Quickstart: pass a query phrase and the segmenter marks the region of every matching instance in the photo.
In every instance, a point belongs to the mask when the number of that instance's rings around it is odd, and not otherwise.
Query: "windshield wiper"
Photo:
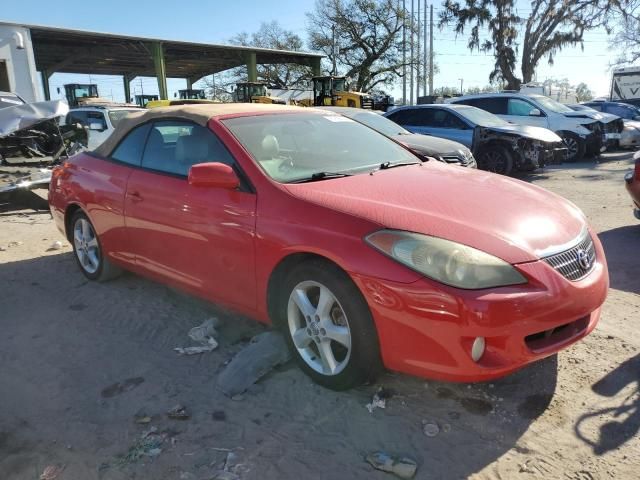
[[[412,165],[422,165],[422,162],[408,162],[403,161],[399,162],[391,162],[387,161],[382,163],[377,167],[371,171],[370,170],[370,175],[373,175],[373,173],[379,170],[383,170],[392,168],[396,167]]]
[[[314,173],[309,177],[307,177],[289,182],[290,183],[304,183],[323,180],[327,179],[338,178],[344,177],[353,176],[353,174],[342,172],[336,172],[323,171]]]

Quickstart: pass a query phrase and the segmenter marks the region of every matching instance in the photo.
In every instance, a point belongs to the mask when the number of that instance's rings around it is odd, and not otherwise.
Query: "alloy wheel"
[[[288,327],[293,343],[303,361],[315,371],[323,375],[332,376],[337,375],[342,372],[349,362],[352,347],[351,334],[348,320],[344,310],[333,293],[323,284],[313,281],[303,281],[294,287],[289,298],[287,311]]]
[[[100,251],[99,246],[95,232],[90,222],[85,218],[80,218],[75,222],[74,229],[74,244],[77,257],[82,268],[89,274],[94,274],[98,269],[100,265]]]
[[[507,161],[502,152],[495,150],[488,150],[484,155],[484,162],[487,170],[491,172],[498,173],[505,173]]]
[[[577,155],[578,149],[578,143],[576,139],[571,137],[564,137],[563,139],[567,147],[567,157],[568,159],[572,159]]]

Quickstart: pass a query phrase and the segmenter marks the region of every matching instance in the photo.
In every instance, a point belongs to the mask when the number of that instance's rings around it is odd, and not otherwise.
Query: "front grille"
[[[587,276],[593,269],[596,262],[595,247],[591,237],[588,233],[586,237],[575,246],[563,252],[543,258],[544,261],[569,280],[573,281],[577,281]],[[586,258],[588,261],[581,265],[580,257]]]

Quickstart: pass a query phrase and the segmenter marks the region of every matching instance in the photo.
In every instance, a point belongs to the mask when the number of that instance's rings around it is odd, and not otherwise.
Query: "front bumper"
[[[619,146],[623,148],[630,148],[635,147],[640,145],[640,131],[635,128],[631,127],[625,127],[621,134],[621,137],[619,141]]]
[[[609,282],[606,261],[600,242],[592,232],[596,251],[596,266],[584,279],[574,282],[565,279],[544,261],[521,264],[516,266],[530,281],[524,285],[476,291],[455,289],[424,278],[410,284],[406,284],[355,275],[354,280],[364,294],[373,314],[378,332],[383,360],[388,369],[423,377],[449,381],[476,382],[504,376],[530,363],[553,354],[592,332],[599,320],[600,308],[606,297]],[[471,346],[476,336],[485,338],[486,350],[477,363],[471,357]]]

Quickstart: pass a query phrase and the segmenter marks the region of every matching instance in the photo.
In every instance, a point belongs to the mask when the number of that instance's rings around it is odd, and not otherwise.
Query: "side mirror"
[[[542,116],[542,114],[540,110],[536,108],[537,109],[533,109],[529,112],[529,116],[534,116],[538,117]]]
[[[240,183],[239,179],[236,174],[230,166],[219,162],[211,162],[198,164],[191,166],[188,176],[188,181],[190,185],[198,187],[214,187],[232,190],[237,188]]]
[[[105,129],[103,124],[99,122],[90,122],[89,125],[89,130],[96,131],[104,131]]]

